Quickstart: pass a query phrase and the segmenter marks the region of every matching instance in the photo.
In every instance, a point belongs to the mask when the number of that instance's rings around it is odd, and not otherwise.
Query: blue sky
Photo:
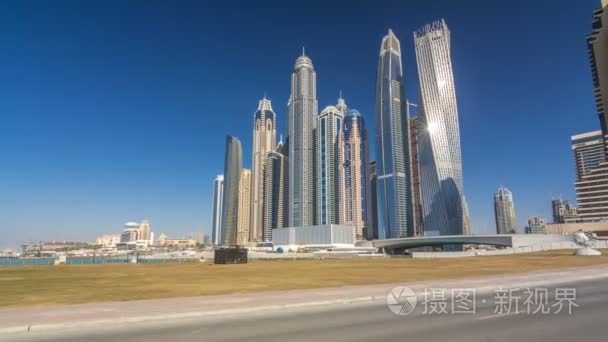
[[[14,246],[28,240],[66,239],[91,240],[103,233],[118,232],[124,222],[149,218],[154,232],[178,236],[201,229],[209,233],[213,177],[223,171],[224,135],[233,134],[244,140],[244,165],[250,166],[252,114],[266,91],[278,116],[280,132],[285,132],[287,103],[292,65],[304,45],[317,70],[319,109],[334,103],[341,89],[349,105],[362,112],[372,133],[375,77],[379,43],[390,27],[402,41],[407,95],[416,102],[418,89],[412,31],[431,21],[444,17],[452,32],[452,50],[460,117],[465,189],[474,228],[477,233],[494,231],[492,194],[501,184],[513,190],[519,226],[523,227],[529,215],[550,216],[550,197],[560,195],[574,201],[574,170],[569,141],[572,134],[598,129],[585,41],[593,10],[599,6],[600,0],[558,1],[414,1],[308,2],[297,9],[288,2],[118,1],[4,1],[0,6],[0,116],[0,247]]]

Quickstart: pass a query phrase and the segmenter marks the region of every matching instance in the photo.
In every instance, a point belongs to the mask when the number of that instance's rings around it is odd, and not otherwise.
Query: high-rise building
[[[338,145],[338,153],[339,205],[339,224],[348,223],[354,225],[357,241],[369,237],[368,229],[371,229],[370,224],[370,181],[368,173],[369,169],[369,150],[368,135],[362,115],[355,109],[349,111],[344,119],[342,129],[339,134]]]
[[[462,167],[458,113],[450,49],[450,32],[444,21],[441,20],[425,26],[414,33],[421,99],[420,108],[420,120],[418,128],[418,144],[423,211],[424,233],[430,235],[461,235],[464,231],[464,224]]]
[[[220,245],[221,243],[222,210],[223,205],[224,175],[217,175],[214,181],[213,205],[213,209],[212,234],[212,243],[215,245]]]
[[[289,201],[289,226],[302,226],[315,224],[316,219],[315,142],[316,121],[318,110],[318,105],[316,97],[316,74],[311,59],[303,53],[296,60],[291,78],[291,94],[288,104],[288,139],[289,187],[288,191]]]
[[[578,216],[577,221],[584,222],[608,222],[608,161],[603,161],[575,182],[575,186],[578,208]]]
[[[338,176],[337,161],[338,135],[342,128],[342,123],[344,119],[343,111],[334,106],[328,106],[318,115],[317,130],[317,175],[316,179],[318,188],[317,218],[319,224],[334,224],[338,223]],[[346,106],[342,98],[340,99],[344,109]]]
[[[526,233],[529,234],[544,234],[546,233],[545,226],[545,222],[543,218],[539,217],[532,217],[528,219],[528,225],[526,228]]]
[[[369,174],[370,195],[369,199],[370,205],[370,227],[367,231],[367,239],[370,240],[379,239],[378,224],[378,211],[377,188],[377,184],[376,161],[371,161],[368,166]]]
[[[571,136],[571,146],[575,163],[576,170],[576,178],[577,180],[581,179],[583,175],[587,174],[601,162],[605,160],[604,141],[601,130],[599,130]]]
[[[253,132],[252,177],[251,202],[251,222],[249,239],[252,241],[263,241],[264,220],[263,218],[264,212],[264,170],[267,154],[275,150],[276,146],[276,116],[272,109],[271,101],[265,98],[260,101],[257,111],[254,113]]]
[[[409,116],[409,101],[408,106],[409,127],[410,131],[409,135],[410,143],[410,168],[411,180],[412,202],[413,214],[414,236],[423,236],[423,221],[420,182],[420,177],[417,134],[418,136],[418,118]]]
[[[242,169],[242,147],[239,139],[232,136],[226,136],[226,146],[224,172],[224,192],[222,210],[222,219],[220,245],[225,246],[231,246],[236,244],[238,225],[238,211],[239,193],[240,177]]]
[[[592,74],[592,78],[594,87],[594,95],[597,109],[604,138],[608,138],[608,0],[601,0],[601,7],[594,11],[592,22],[592,32],[586,38]]]
[[[569,201],[561,200],[563,198],[560,197],[552,199],[552,209],[553,223],[575,223],[578,219],[578,209],[575,207],[570,205]]]
[[[252,184],[252,171],[249,169],[242,169],[239,182],[238,212],[237,227],[237,233],[236,244],[240,245],[244,245],[249,241],[252,215],[251,214],[251,202],[252,198],[251,194],[252,190],[251,186]]]
[[[379,238],[394,238],[414,236],[411,193],[410,189],[409,124],[406,107],[406,99],[404,87],[400,42],[390,29],[388,34],[384,37],[381,44],[377,71],[375,115],[376,119],[376,145],[377,201]]]
[[[500,187],[494,195],[494,206],[496,226],[496,230],[497,234],[510,234],[517,231],[515,212],[512,192],[504,187]]]
[[[265,188],[264,201],[265,205],[264,224],[264,228],[263,241],[272,241],[272,235],[273,229],[288,227],[287,180],[287,174],[288,162],[285,154],[285,146],[281,140],[277,146],[276,151],[268,153],[266,160],[265,171]]]

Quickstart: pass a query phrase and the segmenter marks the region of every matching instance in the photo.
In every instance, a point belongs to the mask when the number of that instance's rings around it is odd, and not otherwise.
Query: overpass
[[[394,250],[402,250],[420,247],[454,245],[489,245],[507,247],[520,247],[531,246],[546,243],[570,241],[570,238],[564,235],[554,234],[495,234],[493,235],[463,235],[429,236],[402,238],[387,239],[367,241],[359,241],[356,246],[371,246],[389,251]]]

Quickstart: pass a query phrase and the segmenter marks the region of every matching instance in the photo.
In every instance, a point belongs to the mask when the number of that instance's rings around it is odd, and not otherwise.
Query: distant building
[[[605,159],[604,140],[602,136],[602,131],[599,130],[571,136],[571,147],[575,163],[576,179],[579,180],[585,175],[591,172],[591,170],[598,166]]]
[[[544,219],[539,217],[532,217],[528,219],[528,225],[526,228],[526,233],[529,234],[545,234],[546,232]]]
[[[276,146],[276,116],[272,108],[270,100],[265,97],[259,101],[258,110],[254,113],[253,128],[253,148],[251,178],[251,221],[248,240],[253,241],[263,241],[264,204],[264,195],[265,191],[264,186],[265,181],[264,176],[264,171],[267,154],[275,150]],[[245,240],[241,238],[241,243]]]
[[[220,245],[221,234],[222,218],[223,197],[224,191],[224,175],[217,175],[214,181],[213,207],[212,238],[212,243],[215,245]]]
[[[511,234],[517,231],[515,212],[512,192],[504,187],[500,187],[494,195],[494,206],[496,226],[496,230],[497,234]]]
[[[143,220],[141,223],[137,222],[129,222],[125,223],[123,231],[120,235],[120,242],[123,243],[138,241],[146,241],[150,242],[151,238],[150,224],[147,220]]]
[[[115,247],[116,245],[117,244],[121,242],[121,234],[109,234],[107,235],[103,235],[96,238],[96,245],[98,245],[104,247]]]
[[[337,200],[339,204],[338,219],[339,224],[352,224],[355,228],[356,239],[361,240],[367,238],[367,231],[370,227],[370,188],[368,172],[369,150],[368,136],[363,117],[358,111],[353,109],[348,112],[343,121],[343,126],[338,136],[337,167],[338,190],[339,195]]]
[[[276,151],[268,153],[266,158],[265,173],[264,214],[264,224],[263,241],[272,241],[272,235],[273,229],[288,227],[288,206],[287,189],[288,163],[284,144],[281,140],[277,146]]]
[[[320,225],[312,226],[292,227],[277,229],[273,232],[273,242],[274,248],[281,248],[285,251],[290,249],[294,250],[301,247],[354,247],[356,240],[354,227],[351,225],[335,225]]]
[[[608,0],[601,0],[601,7],[594,11],[592,22],[592,31],[586,38],[593,81],[595,102],[604,138],[608,137]]]
[[[222,217],[220,245],[225,246],[231,246],[236,244],[237,235],[238,219],[239,189],[241,170],[242,172],[242,148],[241,143],[238,138],[231,136],[227,136],[226,141],[226,149],[224,171],[224,192],[222,210]]]
[[[244,245],[249,241],[250,227],[252,215],[251,214],[251,185],[252,181],[251,177],[252,173],[250,169],[242,169],[239,186],[238,207],[238,213],[237,234],[236,243],[239,245]]]
[[[552,201],[552,209],[553,223],[557,223],[576,222],[578,219],[578,211],[576,207],[570,205],[568,201],[565,201],[560,198],[554,198]]]
[[[181,248],[196,247],[197,245],[197,241],[193,239],[169,239],[166,234],[161,234],[158,241],[158,246],[165,247],[176,247]]]

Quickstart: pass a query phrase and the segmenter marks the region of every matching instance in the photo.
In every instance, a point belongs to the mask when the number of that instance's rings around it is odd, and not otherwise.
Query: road
[[[427,314],[421,302],[409,315],[399,316],[392,313],[385,303],[352,304],[328,307],[323,309],[295,309],[277,314],[249,314],[245,317],[241,316],[188,319],[174,322],[126,324],[122,326],[100,326],[94,329],[36,333],[16,338],[0,338],[4,341],[95,341],[155,342],[166,341],[176,342],[205,341],[350,341],[435,341],[444,340],[452,342],[465,341],[516,341],[520,342],[545,340],[554,342],[589,341],[604,341],[608,339],[608,279],[595,280],[559,285],[559,288],[576,288],[576,304],[580,307],[573,307],[572,315],[568,315],[566,305],[561,313],[555,314],[557,307],[551,308],[552,314],[528,314],[522,303],[526,296],[519,292],[514,293],[522,296],[517,314],[513,306],[508,315],[496,314],[497,305],[495,293],[477,296],[476,314]],[[549,305],[557,303],[553,298],[554,288],[549,287]]]

